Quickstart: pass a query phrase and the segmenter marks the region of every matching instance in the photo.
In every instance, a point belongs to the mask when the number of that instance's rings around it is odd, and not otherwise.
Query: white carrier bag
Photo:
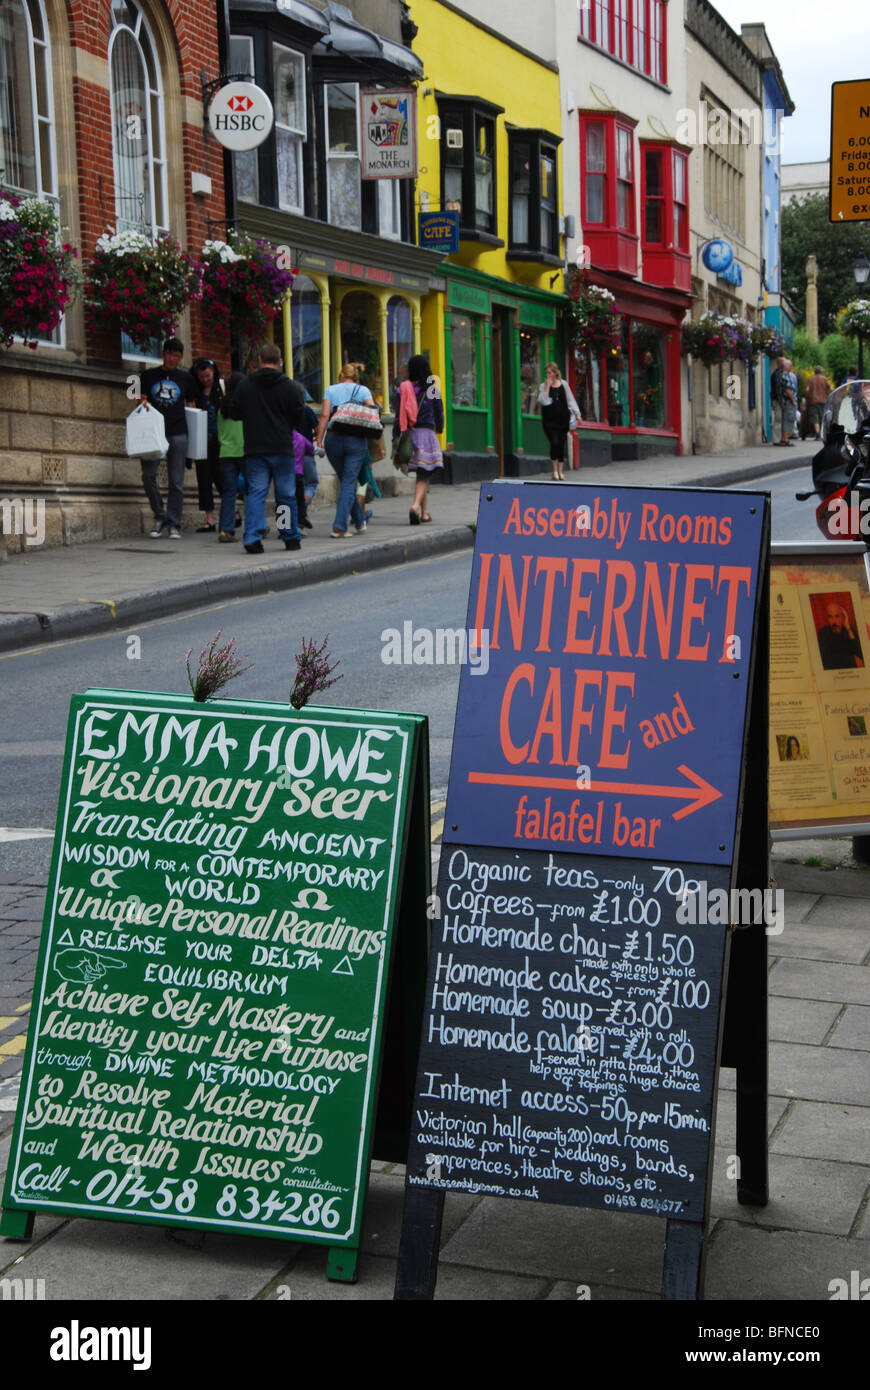
[[[167,454],[167,443],[164,420],[160,412],[146,403],[141,403],[126,419],[125,444],[127,455],[147,460],[161,459]]]
[[[207,422],[208,418],[207,411],[191,407],[185,407],[188,440],[187,447],[187,458],[194,460],[205,460],[208,456]]]

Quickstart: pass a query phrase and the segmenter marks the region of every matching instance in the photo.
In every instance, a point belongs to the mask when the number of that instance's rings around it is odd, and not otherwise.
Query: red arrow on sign
[[[467,780],[471,783],[479,783],[571,791],[602,792],[683,799],[689,803],[672,813],[672,819],[679,820],[721,798],[723,794],[685,765],[679,765],[677,769],[694,786],[661,786],[614,782],[593,781],[578,788],[577,780],[504,774],[469,772]]]

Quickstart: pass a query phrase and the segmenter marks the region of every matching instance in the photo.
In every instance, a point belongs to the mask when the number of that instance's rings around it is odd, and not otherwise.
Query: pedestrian
[[[266,532],[265,507],[270,481],[274,480],[279,535],[287,550],[299,550],[301,546],[295,491],[295,459],[293,432],[301,424],[304,410],[304,395],[301,387],[284,375],[281,351],[276,344],[266,343],[258,351],[258,369],[236,386],[230,406],[230,416],[243,422],[247,498],[245,510],[244,547],[248,554],[262,554],[264,550],[261,537]]]
[[[218,415],[224,396],[220,373],[213,359],[199,356],[193,363],[192,370],[197,386],[195,406],[207,413],[207,458],[195,460],[199,507],[204,513],[205,521],[195,529],[201,533],[212,533],[216,530],[214,491],[221,495],[220,441],[218,435]]]
[[[817,365],[812,376],[808,379],[805,390],[806,405],[808,422],[812,429],[815,438],[819,438],[821,421],[825,403],[833,388],[822,367]]]
[[[794,403],[795,409],[795,418],[792,427],[792,438],[800,438],[797,425],[797,421],[799,394],[798,378],[794,370],[793,363],[790,359],[786,359],[785,366]]]
[[[414,500],[409,512],[410,525],[432,522],[427,509],[427,491],[430,475],[443,468],[443,457],[437,436],[444,430],[444,410],[436,378],[432,375],[427,358],[421,354],[410,357],[407,366],[407,378],[401,383],[400,392],[399,426],[402,433],[409,430],[412,450],[408,471],[416,474]]]
[[[308,514],[308,510],[318,491],[319,480],[313,448],[310,453],[306,451],[303,461],[303,483],[301,493],[303,499],[300,503],[299,477],[297,472],[297,504],[299,508],[299,528],[313,529],[313,524]],[[305,406],[299,433],[313,445],[317,434],[318,419],[310,404],[312,398],[307,388],[303,387]]]
[[[857,366],[851,365],[848,369],[848,373],[840,384],[843,385],[858,379],[858,370]]]
[[[140,400],[160,411],[164,418],[167,442],[168,492],[165,508],[157,479],[159,460],[141,460],[143,486],[154,516],[154,524],[150,534],[155,539],[167,530],[169,539],[179,539],[181,534],[186,455],[188,445],[185,406],[194,402],[196,387],[193,377],[179,366],[184,350],[182,342],[176,336],[165,339],[162,349],[163,365],[145,370],[140,381]]]
[[[240,475],[245,472],[244,445],[244,427],[240,420],[233,419],[228,411],[237,387],[245,380],[244,373],[232,372],[224,385],[224,398],[218,413],[218,430],[221,477],[220,482],[221,498],[218,539],[220,543],[231,543],[236,540],[235,529],[240,520],[237,510],[237,498]]]
[[[295,493],[297,505],[299,528],[312,529],[307,517],[307,500],[305,494],[305,465],[309,458],[313,463],[314,453],[314,445],[312,440],[298,430],[294,430],[293,436],[295,468]]]
[[[539,389],[537,398],[541,408],[542,425],[550,445],[550,454],[553,480],[564,480],[563,468],[566,460],[568,433],[574,429],[581,417],[580,410],[568,384],[562,379],[558,364],[552,362],[546,365],[546,377]]]
[[[776,443],[782,447],[791,447],[791,435],[793,431],[796,416],[797,396],[796,387],[792,388],[787,359],[780,357],[776,359],[777,367],[773,380],[774,396],[779,406],[780,416],[780,438]]]
[[[339,430],[330,427],[330,416],[340,407],[350,402],[361,405],[374,406],[373,398],[367,388],[359,383],[359,364],[347,362],[341,369],[338,382],[326,388],[317,433],[317,447],[325,450],[326,455],[339,479],[339,490],[331,538],[342,539],[351,535],[348,528],[351,521],[357,535],[366,531],[365,516],[356,498],[356,483],[367,453],[367,436],[363,430],[355,431],[346,427]]]

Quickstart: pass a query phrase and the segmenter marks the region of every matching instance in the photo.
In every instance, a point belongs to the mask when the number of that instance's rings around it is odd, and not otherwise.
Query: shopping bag
[[[142,403],[127,417],[125,432],[125,445],[127,456],[148,460],[161,459],[167,454],[167,443],[164,420],[160,412],[146,403]]]
[[[207,411],[191,407],[185,407],[185,415],[188,439],[186,452],[187,458],[195,460],[205,460],[208,456],[208,449],[207,426],[208,416]]]

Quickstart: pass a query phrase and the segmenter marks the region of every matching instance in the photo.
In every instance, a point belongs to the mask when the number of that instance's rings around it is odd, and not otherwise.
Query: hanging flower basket
[[[607,289],[586,282],[582,275],[575,273],[572,279],[567,308],[569,341],[576,355],[581,355],[587,351],[600,352],[619,352],[622,344],[622,318],[616,308],[613,295]]]
[[[155,339],[163,339],[175,333],[185,306],[201,297],[200,267],[166,234],[153,242],[144,233],[127,231],[118,233],[108,232],[99,237],[87,277],[85,301],[92,320],[110,315],[139,350],[148,351]]]
[[[238,233],[230,233],[228,241],[207,240],[202,247],[202,323],[208,332],[234,332],[248,339],[261,338],[266,327],[277,315],[298,273],[297,269],[286,265],[286,251]]]
[[[870,301],[863,299],[858,299],[844,306],[836,315],[836,328],[844,337],[870,336]]]
[[[747,321],[735,316],[723,316],[709,311],[699,319],[683,325],[681,337],[681,352],[706,366],[712,366],[727,361],[739,360],[750,364],[754,362],[757,354],[752,342],[754,326]]]
[[[33,198],[21,200],[6,193],[0,193],[0,348],[8,349],[18,336],[34,351],[40,339],[48,339],[59,323],[67,306],[79,287],[79,277],[75,263],[76,251],[67,243],[60,243],[56,210],[49,202]]]
[[[787,345],[786,340],[780,332],[769,325],[753,325],[751,334],[753,350],[756,355],[765,355],[771,359],[784,354]]]

